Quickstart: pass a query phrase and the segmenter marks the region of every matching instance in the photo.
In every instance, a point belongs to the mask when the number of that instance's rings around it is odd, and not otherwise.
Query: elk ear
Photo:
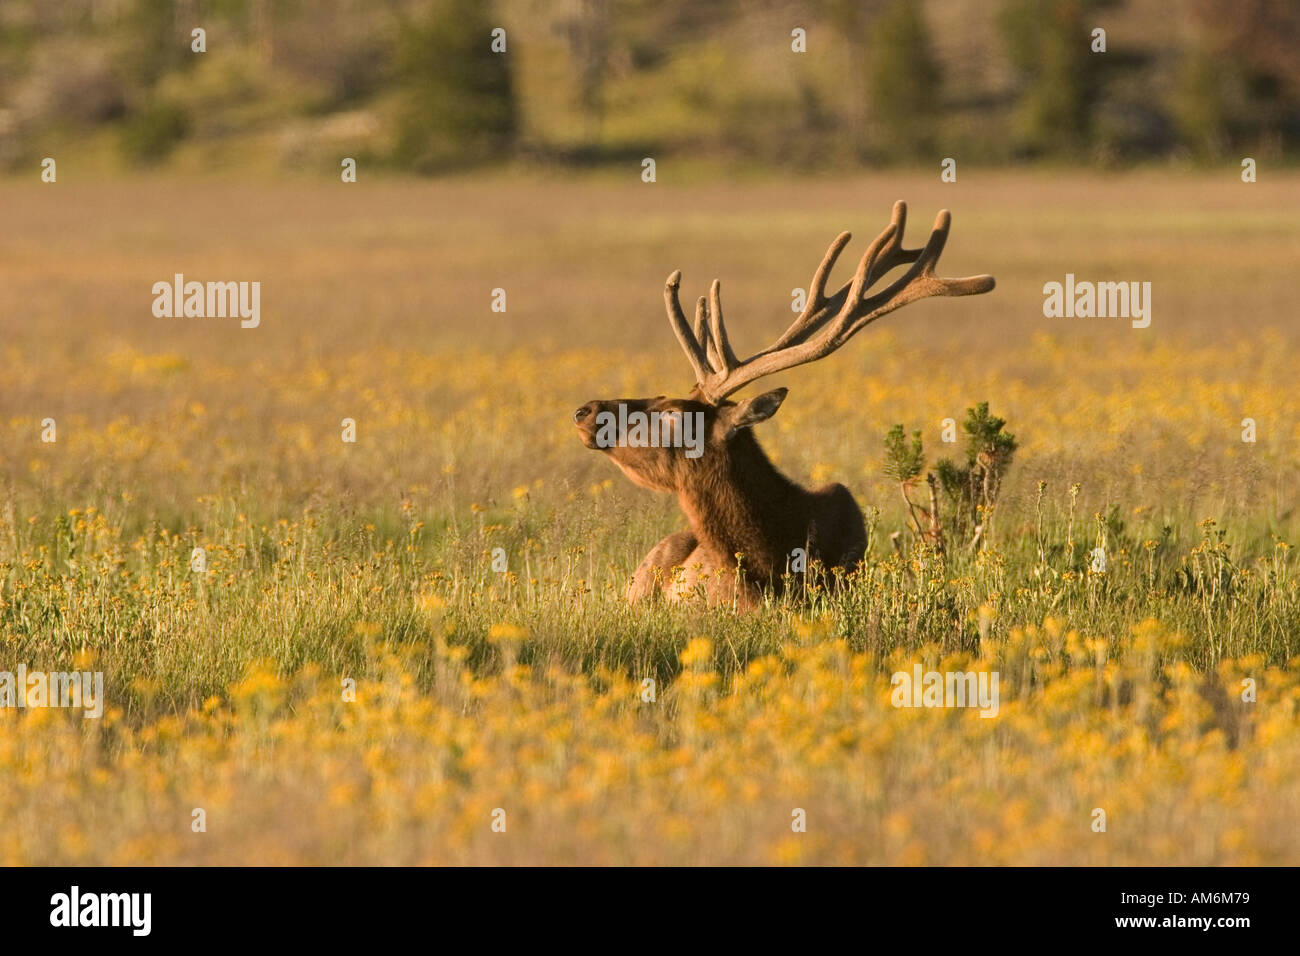
[[[767,420],[773,416],[782,404],[788,392],[786,388],[782,387],[742,401],[729,410],[726,438],[730,439],[739,429],[748,428]]]

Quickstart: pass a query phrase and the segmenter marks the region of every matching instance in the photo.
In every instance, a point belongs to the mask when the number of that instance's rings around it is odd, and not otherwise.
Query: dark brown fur
[[[948,237],[952,216],[941,209],[925,246],[912,250],[902,246],[908,208],[901,200],[894,204],[890,225],[866,248],[852,280],[832,295],[826,294],[826,280],[851,236],[845,231],[833,240],[809,284],[804,308],[774,344],[742,360],[733,350],[722,314],[720,282],[714,279],[708,298],[699,298],[693,325],[680,306],[680,271],[672,272],[665,283],[664,300],[669,322],[695,374],[695,387],[687,399],[658,398],[588,402],[573,415],[585,445],[603,450],[639,486],[675,493],[691,528],[663,539],[642,561],[626,594],[633,601],[663,592],[675,598],[702,584],[711,602],[751,606],[768,587],[779,594],[799,548],[828,570],[853,568],[864,555],[866,539],[862,514],[846,488],[837,484],[810,492],[778,473],[754,439],[750,428],[774,415],[787,393],[781,388],[735,403],[726,398],[762,377],[824,358],[876,319],[921,298],[983,294],[995,287],[992,275],[940,279],[934,271]],[[703,454],[692,459],[682,447],[630,447],[598,429],[597,417],[622,405],[630,411],[702,415],[706,424]],[[908,270],[877,293],[869,291],[897,267]]]
[[[794,549],[804,549],[807,561],[817,560],[826,568],[852,569],[861,560],[866,542],[862,514],[846,487],[836,483],[811,492],[785,477],[772,465],[752,433],[751,427],[773,415],[785,396],[784,388],[742,402],[713,405],[695,399],[627,399],[589,402],[575,413],[575,421],[586,446],[597,449],[595,424],[599,411],[616,413],[620,401],[631,411],[701,413],[705,424],[703,450],[699,458],[688,457],[684,448],[628,447],[625,443],[601,449],[632,480],[643,487],[674,493],[691,529],[665,537],[641,562],[626,592],[631,601],[662,594],[675,599],[701,586],[711,603],[734,603],[745,608],[757,602],[765,588],[781,594]]]

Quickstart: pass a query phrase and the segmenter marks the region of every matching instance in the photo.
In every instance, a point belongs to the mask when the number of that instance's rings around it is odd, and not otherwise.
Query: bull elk
[[[813,276],[804,309],[775,343],[741,361],[734,352],[723,319],[719,281],[713,281],[708,298],[700,297],[692,326],[679,303],[680,272],[672,272],[665,286],[665,302],[670,323],[693,369],[696,384],[687,397],[598,400],[585,403],[573,415],[585,446],[603,451],[637,486],[675,494],[691,528],[664,537],[642,560],[626,590],[627,599],[634,602],[659,593],[674,599],[703,586],[709,602],[753,606],[767,587],[780,594],[791,557],[797,548],[827,569],[851,570],[862,559],[867,541],[862,513],[846,486],[836,483],[810,492],[775,469],[753,435],[752,427],[774,416],[788,393],[783,387],[735,402],[727,398],[757,379],[829,356],[870,323],[911,302],[931,296],[962,296],[988,292],[995,286],[992,275],[940,279],[934,272],[950,229],[950,212],[940,210],[927,243],[920,250],[902,247],[907,205],[896,202],[890,223],[867,248],[851,281],[828,297],[825,291],[830,272],[852,236],[842,232],[831,244]],[[906,264],[911,268],[874,295],[868,291],[893,269]],[[627,422],[642,426],[637,435]]]

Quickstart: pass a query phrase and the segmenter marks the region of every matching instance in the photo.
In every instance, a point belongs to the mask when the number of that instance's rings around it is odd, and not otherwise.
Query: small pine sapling
[[[902,425],[895,425],[886,437],[885,474],[899,482],[915,534],[942,554],[945,549],[945,529],[941,518],[938,490],[942,490],[949,503],[950,523],[947,531],[953,538],[966,541],[969,551],[978,551],[992,534],[992,522],[1003,479],[1018,447],[1014,435],[1004,431],[1005,420],[990,414],[987,401],[968,409],[963,429],[966,435],[965,462],[961,465],[945,457],[925,477],[929,495],[929,508],[916,504],[910,494],[920,482],[926,463],[920,431],[914,431],[909,443]]]

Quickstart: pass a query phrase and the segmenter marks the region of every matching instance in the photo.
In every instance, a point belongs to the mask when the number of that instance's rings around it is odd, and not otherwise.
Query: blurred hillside
[[[374,167],[431,172],[521,159],[534,164],[593,165],[670,156],[740,167],[827,169],[953,157],[975,165],[1037,160],[1105,165],[1153,160],[1220,161],[1248,155],[1277,162],[1300,140],[1300,5],[1286,0],[826,0],[711,0],[496,0],[4,0],[0,5],[0,168],[28,168],[49,154],[101,171],[164,163],[182,170],[245,169],[335,171],[344,155]],[[1106,53],[1092,53],[1096,28],[1105,29]],[[204,30],[205,53],[192,50],[194,29]],[[504,29],[505,53],[491,49],[496,28]]]

